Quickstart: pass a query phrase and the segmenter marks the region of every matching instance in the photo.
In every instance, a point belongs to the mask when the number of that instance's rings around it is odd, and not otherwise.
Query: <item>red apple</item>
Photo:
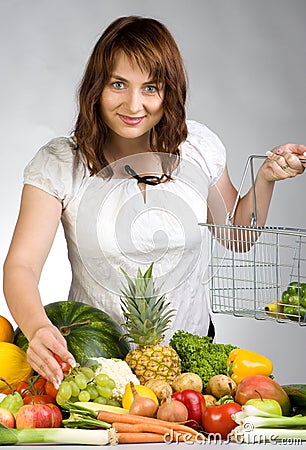
[[[52,403],[50,403],[46,406],[50,406],[48,407],[51,408],[53,416],[53,421],[52,428],[57,428],[61,427],[62,423],[62,413],[58,406]]]
[[[15,428],[15,418],[12,412],[8,409],[0,407],[0,423],[10,428]]]
[[[16,418],[16,428],[52,428],[55,421],[53,410],[49,405],[43,404],[29,404],[21,407],[17,413]]]
[[[290,401],[288,396],[284,389],[274,380],[269,377],[262,375],[252,375],[245,378],[238,384],[236,393],[235,397],[235,401],[243,405],[250,399],[258,399],[259,395],[263,398],[276,400],[281,406],[283,415],[290,415],[291,409]]]

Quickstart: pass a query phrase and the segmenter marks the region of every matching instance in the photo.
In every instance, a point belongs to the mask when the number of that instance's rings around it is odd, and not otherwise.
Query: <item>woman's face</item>
[[[155,80],[150,79],[149,74],[141,70],[137,64],[133,64],[122,51],[116,58],[112,75],[102,92],[100,103],[102,117],[109,128],[115,133],[121,137],[128,139],[137,138],[146,134],[159,122],[163,115],[164,87],[156,84]]]

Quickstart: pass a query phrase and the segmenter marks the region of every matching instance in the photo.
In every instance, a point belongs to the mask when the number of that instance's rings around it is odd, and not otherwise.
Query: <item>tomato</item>
[[[55,403],[55,398],[47,394],[35,395],[33,395],[29,394],[31,395],[26,395],[23,399],[24,404],[44,404]]]
[[[58,392],[58,389],[55,388],[52,382],[48,381],[47,380],[45,387],[45,393],[49,395],[50,396],[55,399]]]
[[[41,375],[35,383],[34,381],[33,387],[34,393],[36,390],[36,393],[44,393],[44,390],[47,379],[43,377]]]
[[[47,380],[43,377],[41,375],[37,375],[29,378],[25,380],[20,382],[16,389],[22,396],[23,397],[30,395],[34,395],[46,393],[45,392],[44,388]]]
[[[64,374],[70,373],[69,372],[71,367],[69,363],[62,361],[60,357],[58,355],[54,354],[53,353],[54,357],[60,366]]]
[[[231,417],[231,415],[236,413],[242,409],[241,405],[235,402],[230,402],[219,405],[214,405],[210,406],[204,410],[202,417],[202,425],[205,431],[206,432],[220,435],[223,439],[227,439],[228,435],[237,425]]]
[[[17,385],[16,391],[22,395],[23,396],[29,389],[29,385],[28,381],[21,381],[20,383],[19,381],[18,387]]]

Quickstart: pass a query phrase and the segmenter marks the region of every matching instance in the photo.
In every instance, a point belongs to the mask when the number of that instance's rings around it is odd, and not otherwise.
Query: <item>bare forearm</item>
[[[275,183],[274,181],[267,181],[262,175],[259,169],[255,182],[256,210],[257,215],[257,219],[256,226],[263,226],[266,221],[271,200]],[[251,188],[245,196],[239,200],[236,213],[234,219],[234,223],[238,225],[250,225],[251,217],[254,211],[253,192]]]
[[[21,265],[7,263],[4,267],[4,292],[9,309],[14,319],[25,335],[30,341],[37,329],[50,324],[49,320],[45,313],[41,300],[38,288],[38,282],[37,278],[31,269]]]

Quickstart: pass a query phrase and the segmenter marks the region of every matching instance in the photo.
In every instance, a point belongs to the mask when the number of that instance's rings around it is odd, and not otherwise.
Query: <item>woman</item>
[[[58,386],[64,376],[52,353],[73,365],[75,359],[67,350],[65,340],[46,317],[38,289],[38,282],[60,221],[64,226],[73,278],[68,299],[88,302],[108,312],[115,320],[122,321],[119,296],[121,285],[120,266],[133,276],[138,266],[146,267],[154,260],[156,273],[177,312],[171,332],[179,328],[199,334],[207,334],[210,322],[208,296],[201,280],[206,267],[203,229],[198,226],[198,222],[225,223],[226,213],[232,209],[237,193],[229,178],[224,147],[217,136],[206,127],[185,117],[186,79],[182,59],[176,44],[166,27],[154,19],[134,17],[117,18],[102,34],[89,59],[79,93],[79,112],[73,136],[57,138],[46,144],[26,167],[20,213],[4,269],[4,292],[12,315],[29,341],[28,360],[34,369]],[[257,225],[264,225],[275,181],[293,177],[304,171],[305,165],[299,161],[305,157],[306,146],[286,143],[269,152],[256,177],[256,190],[258,206]],[[236,224],[249,224],[253,198],[250,192],[239,200],[234,220]]]

